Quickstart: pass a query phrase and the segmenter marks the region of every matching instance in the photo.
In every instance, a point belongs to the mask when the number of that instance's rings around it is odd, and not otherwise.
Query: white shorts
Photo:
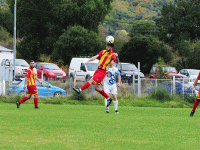
[[[109,94],[112,94],[117,95],[118,94],[117,91],[117,85],[116,84],[110,85],[109,85],[105,83],[103,86],[104,86],[104,91]]]

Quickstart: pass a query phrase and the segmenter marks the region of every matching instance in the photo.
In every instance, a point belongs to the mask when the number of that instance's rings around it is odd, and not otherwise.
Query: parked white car
[[[193,83],[196,79],[199,74],[200,70],[194,69],[183,69],[179,71],[179,74],[184,75],[182,76],[186,79],[188,79],[188,82],[192,82]]]
[[[15,77],[20,78],[21,77],[25,77],[28,67],[29,69],[29,64],[23,59],[15,59]]]
[[[87,65],[86,67],[85,62],[89,60],[91,58],[72,58],[69,69],[69,77],[73,79],[74,79],[76,73],[76,80],[81,81],[88,81],[93,75],[96,70],[97,70],[98,66],[99,60],[97,59],[93,61],[90,61]]]

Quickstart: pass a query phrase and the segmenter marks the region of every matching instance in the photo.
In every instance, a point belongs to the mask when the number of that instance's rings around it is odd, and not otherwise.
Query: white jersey
[[[112,85],[116,84],[116,78],[119,74],[120,75],[119,71],[116,67],[112,66],[113,67],[108,67],[107,73],[105,78],[104,79],[104,84]]]

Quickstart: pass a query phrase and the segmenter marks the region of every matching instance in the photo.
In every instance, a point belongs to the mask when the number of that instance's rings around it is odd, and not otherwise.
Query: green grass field
[[[1,122],[0,129],[0,149],[26,149],[24,150],[33,149],[56,149],[54,150],[63,149],[141,149],[188,149],[200,149],[199,139],[200,140],[199,130],[200,118],[200,113],[198,109],[193,118],[189,116],[191,108],[161,108],[139,107],[119,107],[119,114],[115,114],[113,105],[110,108],[110,113],[106,114],[104,106],[74,105],[64,105],[42,104],[38,105],[42,108],[39,110],[34,109],[34,104],[22,104],[19,110],[17,109],[15,104],[10,104],[0,103],[0,118]]]

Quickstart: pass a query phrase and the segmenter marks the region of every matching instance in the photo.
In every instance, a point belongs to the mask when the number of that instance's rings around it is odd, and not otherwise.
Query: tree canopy
[[[161,10],[162,14],[161,18],[157,19],[157,26],[159,26],[162,30],[162,37],[165,42],[170,42],[168,43],[174,44],[173,45],[182,40],[189,40],[189,39],[193,40],[200,37],[200,26],[199,28],[200,20],[200,4],[199,6],[200,1],[198,0],[175,0],[175,2],[173,3],[165,3],[165,4]]]
[[[90,31],[95,31],[93,32],[98,33],[98,28],[99,24],[103,22],[106,15],[111,9],[111,4],[112,0],[87,0],[89,1],[81,0],[41,0],[43,1],[33,0],[29,1],[25,0],[17,0],[17,29],[18,37],[23,38],[23,41],[18,48],[19,52],[23,53],[28,50],[30,51],[30,54],[34,54],[35,56],[26,56],[32,58],[33,57],[36,61],[41,54],[52,54],[53,49],[54,45],[58,39],[63,33],[63,30],[68,28],[70,26],[79,25]],[[7,2],[12,13],[13,13],[14,0],[7,0]]]
[[[137,65],[139,61],[141,65],[141,70],[145,73],[149,73],[152,66],[154,64],[157,62],[159,57],[163,58],[164,62],[167,63],[171,61],[172,57],[172,53],[170,47],[169,47],[162,42],[158,40],[158,39],[151,35],[147,35],[143,36],[142,35],[139,35],[132,37],[129,42],[126,43],[122,48],[122,49],[119,54],[120,61],[125,62],[130,62],[135,64]]]
[[[98,36],[98,34],[93,31],[90,31],[81,26],[69,26],[63,33],[59,38],[55,45],[54,50],[52,55],[52,59],[55,61],[62,59],[64,63],[65,64],[69,64],[71,60],[71,58],[76,57],[83,57],[92,56],[98,54],[103,48],[104,50],[106,45],[105,41],[101,41]]]

